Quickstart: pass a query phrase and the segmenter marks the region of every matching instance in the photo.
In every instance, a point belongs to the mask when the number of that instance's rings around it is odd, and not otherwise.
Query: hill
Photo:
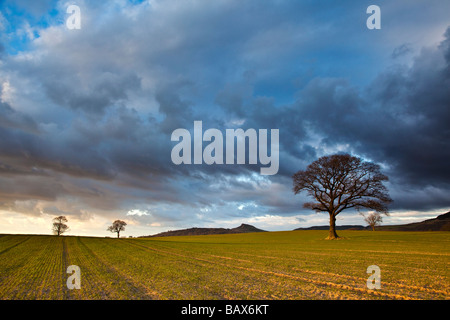
[[[251,225],[246,224],[242,224],[238,227],[234,228],[199,228],[195,227],[186,229],[176,230],[171,230],[153,235],[143,236],[144,237],[155,237],[176,236],[183,236],[202,235],[225,234],[249,233],[256,232],[267,232],[267,231],[259,229]]]
[[[394,225],[378,226],[377,229],[384,231],[450,231],[450,211],[440,215],[435,218],[425,220],[421,222],[405,224],[403,225]]]
[[[388,231],[450,231],[450,212],[440,215],[435,218],[425,220],[421,222],[412,223],[400,225],[385,225],[377,226],[375,230]],[[336,226],[336,230],[370,230],[371,228],[367,226],[355,225],[343,225],[341,226]],[[304,228],[298,228],[293,230],[329,230],[329,225],[324,226],[315,226]]]

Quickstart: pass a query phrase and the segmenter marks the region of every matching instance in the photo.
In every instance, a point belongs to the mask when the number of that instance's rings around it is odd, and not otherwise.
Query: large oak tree
[[[305,190],[308,195],[314,198],[316,202],[306,202],[303,207],[312,209],[318,212],[328,212],[330,219],[330,226],[328,239],[337,239],[335,224],[336,216],[344,210],[352,208],[359,210],[364,209],[368,209],[388,215],[388,204],[393,200],[389,197],[387,189],[382,183],[388,180],[388,177],[380,172],[380,166],[373,163],[364,161],[360,158],[346,154],[337,154],[322,157],[312,163],[304,170],[299,171],[293,175],[293,190],[296,195]]]

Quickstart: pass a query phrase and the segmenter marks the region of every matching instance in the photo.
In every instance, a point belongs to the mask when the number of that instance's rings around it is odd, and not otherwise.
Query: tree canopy
[[[126,222],[125,222],[121,220],[115,220],[112,225],[107,228],[107,231],[118,233],[117,234],[118,239],[120,237],[120,233],[121,231],[125,231]]]
[[[382,217],[379,213],[375,212],[371,212],[373,213],[369,213],[369,215],[365,216],[363,213],[364,220],[372,229],[374,232],[376,226],[382,223]]]
[[[64,216],[58,216],[53,219],[53,223],[52,230],[55,235],[59,236],[69,230],[69,228],[65,223],[69,222],[68,221],[68,219]]]

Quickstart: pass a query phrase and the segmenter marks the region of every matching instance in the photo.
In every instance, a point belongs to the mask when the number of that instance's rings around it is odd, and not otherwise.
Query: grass
[[[244,299],[281,300],[294,299],[450,299],[450,291],[448,266],[450,261],[450,232],[339,231],[339,235],[346,238],[340,241],[324,241],[328,231],[287,231],[262,233],[152,238],[133,238],[123,239],[65,236],[17,235],[0,235],[0,299],[159,299]],[[69,275],[65,272],[69,265],[78,265],[81,270],[81,290],[69,290],[65,284]],[[378,265],[381,270],[381,290],[367,290],[366,281],[369,276],[366,271],[369,265]]]

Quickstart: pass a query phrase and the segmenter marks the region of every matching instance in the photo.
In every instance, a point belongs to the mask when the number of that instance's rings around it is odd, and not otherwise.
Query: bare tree
[[[383,185],[383,181],[387,181],[388,177],[384,175],[380,172],[380,166],[370,162],[366,162],[359,158],[345,154],[335,154],[337,155],[325,156],[320,158],[309,165],[306,170],[299,171],[293,175],[293,190],[296,195],[305,190],[308,195],[314,198],[317,202],[312,202],[304,203],[304,207],[312,209],[318,212],[328,212],[330,219],[330,226],[328,239],[334,239],[338,238],[335,228],[335,224],[336,216],[345,209],[355,208],[356,209],[369,209],[389,215],[387,205],[393,200],[388,196],[387,188]]]
[[[125,231],[126,222],[125,222],[121,220],[115,220],[112,225],[107,228],[107,231],[114,232],[112,233],[116,232],[117,233],[117,237],[118,239],[120,237],[120,233],[121,231]]]
[[[67,224],[68,220],[65,216],[58,216],[53,219],[53,225],[52,230],[55,235],[59,236],[67,231],[69,231],[69,227],[65,224],[66,222]]]
[[[364,218],[365,222],[371,227],[374,232],[375,230],[375,226],[379,225],[382,221],[382,217],[379,213],[375,212],[373,213],[371,213],[367,216],[365,216],[362,212],[361,214]]]

